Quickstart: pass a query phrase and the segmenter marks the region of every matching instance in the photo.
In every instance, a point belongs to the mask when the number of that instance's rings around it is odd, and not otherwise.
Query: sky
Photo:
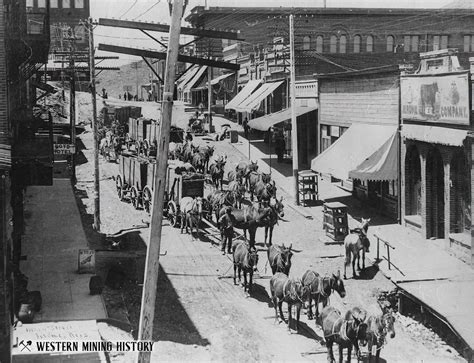
[[[323,7],[325,2],[327,7],[398,8],[439,8],[451,2],[450,0],[325,0],[189,0],[186,10],[185,17],[193,7],[207,5],[213,7],[217,6],[224,7],[300,7]],[[168,6],[168,0],[90,0],[91,8],[91,15],[92,19],[105,18],[111,18],[151,22],[170,23],[170,16]],[[139,31],[117,28],[98,26],[94,33],[96,46],[101,43],[134,47],[134,48],[157,49],[157,43]],[[119,64],[127,63],[141,59],[136,57],[124,55],[120,55]],[[181,41],[186,42],[192,39],[182,35]],[[168,37],[165,33],[159,34],[154,33],[159,37]]]

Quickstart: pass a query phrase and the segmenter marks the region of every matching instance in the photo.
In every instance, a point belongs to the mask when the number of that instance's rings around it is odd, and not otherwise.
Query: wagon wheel
[[[176,203],[172,200],[168,202],[168,217],[167,217],[172,227],[176,227],[178,223],[178,209]]]
[[[130,192],[130,200],[134,208],[138,210],[140,202],[139,198],[139,194],[137,188],[134,186],[132,186]]]
[[[120,175],[117,175],[115,182],[116,183],[116,187],[119,199],[120,200],[122,201],[123,199],[123,184],[122,179]]]
[[[147,213],[150,213],[152,201],[152,194],[151,189],[149,186],[145,186],[142,192],[142,204],[144,208]]]

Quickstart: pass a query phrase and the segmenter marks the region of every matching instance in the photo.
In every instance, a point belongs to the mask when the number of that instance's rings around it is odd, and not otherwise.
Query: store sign
[[[54,154],[62,155],[67,154],[65,155],[70,155],[75,154],[75,145],[71,144],[54,144]]]
[[[409,76],[401,77],[401,89],[402,117],[403,119],[424,121],[436,123],[451,123],[456,124],[469,125],[470,119],[469,84],[469,77],[468,72],[434,76]]]

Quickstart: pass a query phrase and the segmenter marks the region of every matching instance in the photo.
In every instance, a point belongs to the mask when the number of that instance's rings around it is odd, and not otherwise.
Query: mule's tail
[[[348,266],[350,264],[351,260],[351,252],[350,247],[351,246],[347,245],[345,247],[345,266]]]

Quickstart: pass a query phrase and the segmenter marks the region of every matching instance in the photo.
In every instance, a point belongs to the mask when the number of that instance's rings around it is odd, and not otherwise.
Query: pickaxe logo
[[[26,341],[22,340],[19,344],[21,348],[21,350],[22,352],[26,350],[29,350],[27,351],[31,352],[30,346],[32,345],[32,341],[30,340]]]

